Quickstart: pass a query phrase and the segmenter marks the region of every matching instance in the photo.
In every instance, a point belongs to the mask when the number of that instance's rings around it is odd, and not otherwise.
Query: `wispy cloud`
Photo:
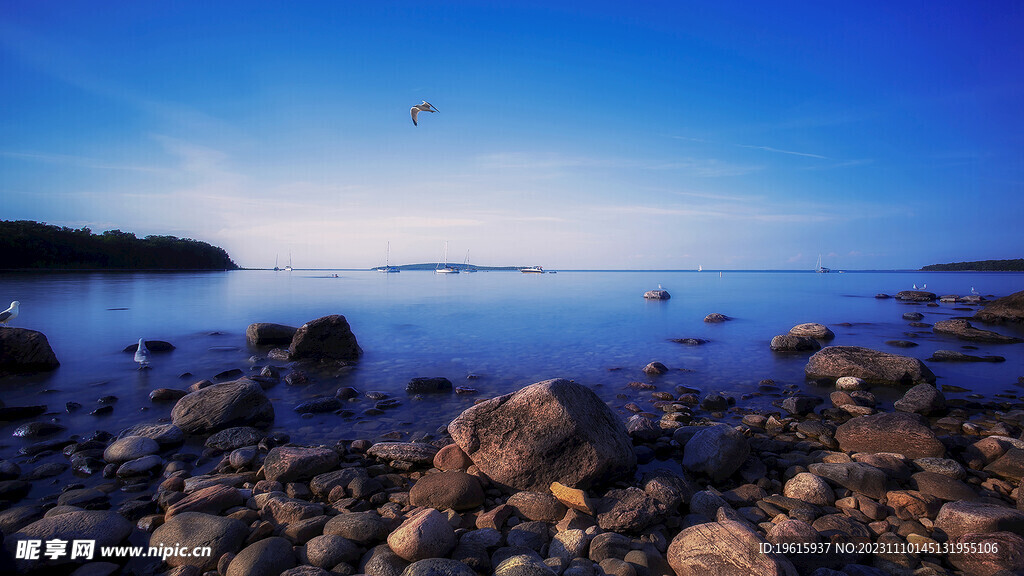
[[[23,152],[4,150],[0,150],[0,156],[18,159],[64,165],[93,169],[129,171],[156,173],[167,172],[164,168],[140,165],[122,164],[83,156],[33,152]]]
[[[733,144],[737,147],[759,150],[790,155],[821,159],[830,159],[829,157],[822,155],[810,153],[787,150],[767,146],[763,146],[739,144]]]

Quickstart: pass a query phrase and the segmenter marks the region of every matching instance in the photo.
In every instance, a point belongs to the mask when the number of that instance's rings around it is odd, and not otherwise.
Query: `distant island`
[[[1024,271],[1024,259],[1011,259],[1009,260],[989,260],[928,265],[921,268],[921,271]]]
[[[198,240],[152,235],[139,239],[132,233],[112,229],[96,235],[88,228],[76,229],[23,220],[19,221],[0,221],[0,269],[58,270],[115,269],[190,270],[233,270],[239,268],[223,249]]]

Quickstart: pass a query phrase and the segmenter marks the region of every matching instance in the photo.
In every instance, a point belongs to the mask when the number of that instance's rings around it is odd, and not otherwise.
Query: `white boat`
[[[832,271],[829,268],[823,267],[821,263],[821,256],[819,253],[819,255],[815,271],[817,273],[828,273]]]
[[[285,267],[285,271],[293,271],[291,255],[289,252],[289,262],[287,266]]]
[[[275,265],[273,269],[275,271],[280,271],[279,265],[278,262],[278,257],[276,254],[275,259]]]
[[[467,252],[463,265],[462,272],[467,273],[472,273],[477,272],[476,268],[469,264],[469,249]]]
[[[400,267],[391,266],[389,262],[390,250],[390,242],[387,243],[386,258],[386,263],[384,267],[377,267],[378,272],[385,273],[400,273],[401,271]]]
[[[448,247],[448,243],[446,240],[444,251],[444,264],[443,268],[440,264],[435,269],[435,273],[440,274],[452,274],[459,273],[459,270],[450,266],[447,260]]]
[[[539,266],[532,266],[528,267],[520,268],[520,272],[525,273],[544,273],[543,267]]]
[[[700,272],[703,270],[702,267],[702,265],[698,265],[698,267],[697,271]]]

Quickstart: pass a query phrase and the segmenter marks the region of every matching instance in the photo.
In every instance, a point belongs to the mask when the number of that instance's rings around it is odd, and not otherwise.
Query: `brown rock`
[[[828,327],[818,323],[804,323],[795,326],[789,330],[789,334],[797,336],[813,338],[819,340],[829,340],[834,339],[835,335]]]
[[[195,491],[168,507],[165,514],[167,519],[184,512],[199,512],[216,515],[229,508],[241,505],[244,499],[238,489],[224,485],[213,485]]]
[[[400,557],[409,562],[414,562],[428,558],[439,558],[444,557],[455,547],[456,537],[453,529],[444,516],[436,510],[428,508],[412,514],[406,521],[387,537],[387,542],[390,548]]]
[[[545,491],[554,480],[572,486],[584,488],[595,482],[610,480],[633,472],[636,462],[631,442],[621,421],[591,389],[567,380],[555,379],[530,385],[514,393],[487,400],[466,410],[449,425],[449,431],[457,444],[470,456],[477,467],[495,482],[523,490]]]
[[[551,494],[537,492],[521,491],[510,496],[506,503],[516,509],[520,516],[532,521],[541,521],[551,523],[556,523],[564,517],[567,510],[566,506]]]
[[[955,541],[965,534],[972,533],[988,533],[1002,531],[1009,531],[1019,534],[1024,533],[1024,513],[1013,508],[989,503],[957,501],[944,504],[935,519],[935,527],[945,532],[951,541]]]
[[[974,501],[979,499],[978,495],[970,486],[959,480],[945,475],[934,472],[923,471],[913,474],[911,481],[912,486],[921,492],[946,501]]]
[[[911,385],[924,382],[933,383],[936,377],[919,359],[853,346],[828,346],[811,356],[805,368],[807,378],[818,380],[836,381],[840,377],[854,376],[872,384],[895,385]]]
[[[454,470],[467,470],[473,463],[467,454],[456,444],[450,444],[440,449],[434,457],[433,462],[433,466],[438,469],[443,471]]]
[[[246,337],[248,344],[253,345],[290,344],[298,328],[279,324],[269,323],[254,323],[249,325],[246,331]]]
[[[824,480],[813,474],[805,472],[798,474],[786,482],[783,491],[784,496],[801,500],[819,506],[832,506],[835,501],[835,495],[833,491]]]
[[[1005,323],[1019,323],[1024,322],[1024,291],[1021,291],[995,300],[974,315],[974,318],[983,322],[1000,324]]]
[[[178,547],[190,553],[193,548],[200,546],[211,546],[212,553],[210,557],[177,555],[166,558],[165,562],[172,567],[187,565],[194,566],[203,571],[214,569],[220,556],[228,552],[234,553],[240,550],[249,532],[247,526],[239,520],[195,512],[185,512],[175,516],[156,529],[150,538],[149,546],[171,548]]]
[[[235,381],[216,384],[191,393],[178,400],[172,411],[173,424],[188,434],[211,434],[220,430],[236,426],[253,426],[260,427],[268,425],[274,421],[273,406],[259,385],[251,380],[242,378]]]
[[[914,490],[889,491],[886,496],[886,504],[893,508],[897,517],[903,520],[908,520],[926,517],[932,519],[937,515],[943,502],[934,496]]]
[[[253,543],[243,549],[230,561],[225,576],[279,576],[283,571],[296,567],[296,559],[289,541],[280,537],[269,537]]]
[[[956,541],[954,551],[949,554],[948,559],[951,564],[965,574],[973,576],[994,576],[998,574],[1019,574],[1024,572],[1024,539],[1019,534],[1006,531],[984,534],[973,533],[965,534]]]
[[[484,493],[480,483],[476,477],[459,470],[454,470],[426,475],[417,480],[409,492],[410,502],[413,506],[421,506],[445,510],[450,509],[459,511],[472,509],[480,506],[484,500]]]
[[[60,364],[51,348],[45,335],[37,331],[13,327],[5,327],[0,332],[0,376],[13,373],[24,372],[49,371],[57,368]]]
[[[339,459],[338,453],[329,448],[313,447],[281,446],[272,449],[268,454],[264,462],[264,470],[266,479],[270,481],[278,481],[283,483],[312,478],[318,475],[331,470],[338,465]]]
[[[792,563],[782,555],[760,553],[760,545],[766,541],[746,525],[730,520],[695,525],[685,529],[673,539],[667,552],[668,562],[678,576],[796,576],[797,572]]]
[[[1019,483],[1024,475],[1024,449],[1016,448],[1010,448],[1001,456],[983,469],[987,472],[1009,480],[1015,481]]]
[[[557,482],[552,482],[549,489],[553,496],[568,507],[592,516],[596,516],[596,505],[587,495],[583,490],[569,487]]]
[[[1022,342],[1022,339],[1004,335],[991,331],[974,328],[969,321],[962,319],[951,319],[937,322],[933,326],[933,332],[941,334],[947,334],[955,336],[959,339],[969,341],[1000,343],[1013,343]]]
[[[338,360],[347,361],[357,360],[362,353],[345,317],[341,315],[330,315],[306,323],[297,330],[290,344],[289,351],[292,359]]]
[[[838,427],[835,436],[843,452],[898,453],[912,459],[927,457],[942,457],[945,453],[945,447],[938,439],[933,431],[913,415],[902,413],[882,413],[854,418]]]

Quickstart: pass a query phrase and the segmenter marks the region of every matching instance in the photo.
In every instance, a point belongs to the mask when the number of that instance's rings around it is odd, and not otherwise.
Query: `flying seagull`
[[[149,367],[149,351],[145,345],[144,338],[139,338],[138,346],[133,360],[139,364],[139,370]]]
[[[411,107],[411,115],[414,125],[418,126],[418,115],[420,111],[435,112],[439,111],[429,103],[423,100],[422,104]]]
[[[8,325],[8,322],[14,319],[18,316],[19,312],[20,302],[18,301],[13,301],[9,308],[0,313],[0,324]]]

